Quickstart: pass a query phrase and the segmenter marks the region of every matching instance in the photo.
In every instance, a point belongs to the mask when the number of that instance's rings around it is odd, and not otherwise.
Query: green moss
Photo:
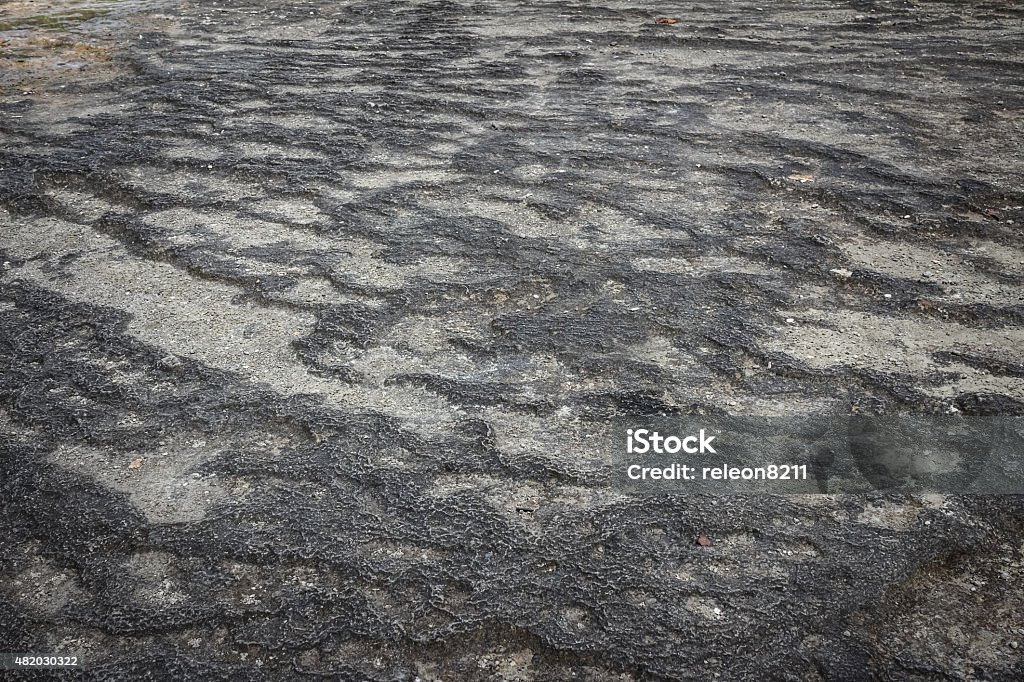
[[[59,14],[45,15],[36,15],[8,22],[0,22],[0,32],[20,29],[37,28],[49,30],[65,31],[69,27],[109,13],[109,10],[95,9],[80,9]]]

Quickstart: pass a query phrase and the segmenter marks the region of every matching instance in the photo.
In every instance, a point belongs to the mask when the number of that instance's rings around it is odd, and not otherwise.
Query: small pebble
[[[157,364],[161,369],[170,370],[181,369],[182,363],[181,359],[174,355],[169,355],[160,359]]]

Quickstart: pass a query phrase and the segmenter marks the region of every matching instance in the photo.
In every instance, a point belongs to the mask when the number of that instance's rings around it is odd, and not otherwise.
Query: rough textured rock
[[[673,5],[675,25],[654,22],[668,10],[625,3],[370,0],[366,2],[67,3],[60,36],[21,3],[9,3],[0,111],[0,651],[82,652],[88,679],[567,679],[1022,679],[1024,512],[1020,498],[868,496],[630,498],[586,474],[587,442],[564,436],[616,418],[698,410],[796,415],[838,409],[1019,415],[1024,409],[1021,6],[1014,2],[739,2]]]

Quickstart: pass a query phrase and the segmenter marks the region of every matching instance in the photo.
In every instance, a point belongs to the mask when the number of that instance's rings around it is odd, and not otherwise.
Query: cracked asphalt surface
[[[585,433],[614,420],[706,412],[764,416],[839,412],[1024,414],[1024,116],[1024,8],[1019,2],[740,2],[672,4],[382,0],[370,2],[71,2],[0,4],[0,652],[81,653],[84,679],[621,680],[1017,680],[1024,677],[1024,506],[1020,497],[871,495],[630,497],[593,474]]]

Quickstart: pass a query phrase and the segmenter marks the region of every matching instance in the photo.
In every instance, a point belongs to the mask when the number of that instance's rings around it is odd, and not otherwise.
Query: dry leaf
[[[814,182],[814,177],[810,175],[802,174],[794,174],[787,176],[789,180],[802,183],[810,182]]]
[[[134,470],[140,469],[142,467],[144,460],[141,458],[136,458],[131,461],[128,466],[129,469]]]
[[[705,534],[702,533],[697,536],[697,542],[700,546],[705,547],[711,547],[712,543],[711,539]]]
[[[655,22],[659,24],[675,24],[679,23],[679,19],[675,18],[663,17],[655,18]]]

